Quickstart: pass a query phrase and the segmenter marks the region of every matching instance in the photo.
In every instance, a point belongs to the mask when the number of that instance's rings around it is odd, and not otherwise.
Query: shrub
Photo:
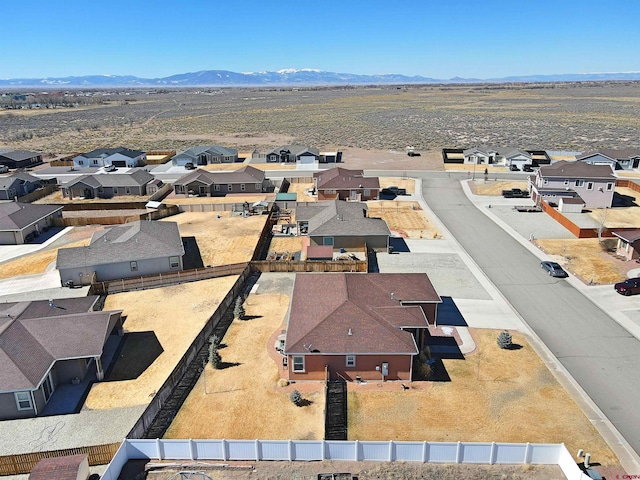
[[[290,399],[292,403],[293,403],[297,406],[301,406],[301,404],[303,399],[301,393],[297,390],[293,390],[290,395]]]
[[[506,330],[502,331],[504,332],[501,332],[497,339],[497,343],[500,348],[503,349],[507,349],[511,348],[512,344],[512,337],[510,333]]]
[[[285,387],[289,385],[289,381],[286,379],[283,378],[279,379],[277,383],[279,387]]]
[[[212,347],[210,346],[215,346],[216,351],[220,346],[221,342],[221,338],[218,335],[214,334],[209,338],[210,348]]]
[[[244,321],[246,314],[246,313],[242,303],[243,303],[243,301],[241,297],[237,297],[236,300],[234,308],[234,317]]]
[[[209,362],[214,369],[218,369],[220,367],[221,361],[221,357],[217,349],[211,349],[210,347]]]

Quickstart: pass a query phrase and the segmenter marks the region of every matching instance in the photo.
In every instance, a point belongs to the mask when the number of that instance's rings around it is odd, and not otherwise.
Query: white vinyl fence
[[[184,460],[249,461],[310,461],[333,460],[366,461],[402,461],[440,463],[500,464],[528,464],[559,465],[568,480],[589,480],[579,468],[563,444],[529,444],[450,442],[353,441],[231,440],[168,440],[126,439],[101,478],[105,480],[116,480],[124,464],[131,459]]]

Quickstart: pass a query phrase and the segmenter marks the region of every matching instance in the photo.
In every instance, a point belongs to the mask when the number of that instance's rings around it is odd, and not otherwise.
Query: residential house
[[[16,202],[5,202],[0,204],[0,245],[16,245],[23,244],[29,241],[34,237],[47,230],[53,224],[53,219],[62,217],[63,206],[59,205],[32,204]]]
[[[9,168],[15,169],[24,168],[29,168],[43,163],[41,154],[39,153],[23,150],[0,149],[0,165],[5,165]]]
[[[195,146],[183,151],[172,157],[172,164],[178,166],[184,166],[189,163],[195,166],[202,165],[206,165],[216,163],[233,163],[238,161],[238,150],[219,146]]]
[[[529,187],[533,201],[539,204],[542,199],[548,202],[557,203],[560,197],[580,197],[584,202],[585,208],[608,208],[612,206],[615,186],[615,178],[611,169],[608,165],[594,165],[583,162],[573,162],[561,161],[550,165],[540,167],[535,176],[530,177]]]
[[[611,232],[614,236],[618,238],[616,249],[616,254],[628,261],[632,260],[636,260],[640,258],[640,230],[631,230],[627,231],[615,231]]]
[[[313,173],[314,187],[318,196],[318,200],[332,200],[337,199],[341,200],[364,201],[377,199],[379,194],[380,188],[379,179],[376,177],[363,177],[363,170],[351,170],[340,167],[337,167],[322,171]]]
[[[90,152],[84,153],[73,158],[74,168],[97,167],[110,167],[108,166],[131,168],[144,166],[146,161],[146,153],[141,151],[128,149],[124,147],[116,148],[104,148],[96,149]]]
[[[46,406],[58,386],[82,380],[90,372],[102,381],[107,364],[103,366],[105,344],[118,345],[122,332],[122,310],[94,311],[98,296],[92,296],[42,301],[0,303],[0,420],[31,417],[46,413]]]
[[[383,381],[411,381],[413,357],[423,348],[429,325],[436,323],[437,307],[441,300],[426,274],[303,273],[296,275],[291,302],[284,347],[289,380],[324,380],[327,369],[331,379]]]
[[[284,145],[271,151],[266,154],[266,161],[269,162],[291,163],[312,164],[319,162],[320,153],[317,148],[299,145]]]
[[[462,151],[465,164],[486,164],[503,165],[509,167],[513,165],[517,167],[520,171],[524,165],[540,166],[550,164],[551,160],[545,151],[541,150],[527,150],[515,148],[496,148],[488,146],[480,146],[471,148]],[[443,149],[443,155],[447,150],[453,152],[457,150],[447,149]],[[447,157],[445,154],[445,164]],[[454,161],[448,163],[457,163]]]
[[[525,165],[533,165],[532,157],[530,153],[526,151],[517,149],[505,149],[500,152],[500,156],[502,157],[504,165],[509,168],[514,167],[518,168],[518,170],[522,170]]]
[[[299,234],[309,236],[310,246],[320,245],[331,246],[335,249],[355,249],[367,247],[376,251],[387,251],[390,233],[388,226],[384,220],[377,218],[367,218],[367,204],[365,203],[336,200],[297,205],[295,217]]]
[[[90,175],[83,175],[60,186],[64,198],[72,199],[77,198],[91,199],[94,198],[103,198],[107,199],[112,197],[125,195],[144,196],[148,195],[147,189],[147,185],[154,181],[154,177],[145,170],[139,169],[129,173],[105,173]]]
[[[577,157],[576,160],[587,163],[599,165],[603,164],[610,165],[613,170],[628,170],[638,168],[640,164],[640,149],[632,148],[627,148],[622,150],[610,149],[603,149],[596,152],[588,153]]]
[[[263,171],[248,165],[238,170],[232,171],[221,171],[211,172],[201,169],[197,169],[179,178],[174,184],[174,192],[179,195],[186,195],[208,197],[224,196],[228,194],[233,194],[244,193],[251,194],[267,192],[269,183]]]
[[[43,186],[44,184],[49,182],[23,172],[17,172],[13,174],[5,177],[0,177],[0,200],[13,200],[17,197],[20,197],[28,194]]]
[[[94,233],[88,246],[58,249],[57,264],[63,286],[70,282],[77,284],[90,284],[95,275],[95,281],[104,281],[181,271],[183,267],[183,256],[185,252],[177,223],[157,221],[138,221],[106,228]]]
[[[463,150],[464,162],[466,164],[493,164],[500,163],[498,156],[498,152],[495,148],[488,146],[479,146]]]

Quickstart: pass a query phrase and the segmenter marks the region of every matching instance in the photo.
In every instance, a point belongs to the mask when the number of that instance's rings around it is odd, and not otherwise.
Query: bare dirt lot
[[[309,462],[268,462],[225,462],[228,467],[206,468],[199,467],[215,480],[234,480],[240,478],[249,478],[259,480],[309,480],[318,478],[319,474],[348,473],[352,476],[335,475],[337,480],[354,476],[364,480],[421,480],[425,479],[444,480],[564,480],[565,476],[557,466],[510,465],[469,465],[425,464],[406,462],[359,462],[337,461]],[[151,480],[168,480],[178,472],[178,469],[152,472],[147,478]]]
[[[130,195],[122,195],[116,196],[110,199],[98,198],[86,199],[74,198],[72,199],[63,197],[61,190],[55,192],[32,203],[50,204],[85,203],[111,203],[116,204],[120,203],[141,202],[147,202],[148,198],[147,196]]]
[[[304,193],[313,190],[313,183],[291,183],[288,189],[289,193],[297,193],[297,201],[302,202],[317,202],[317,195],[311,195],[308,193]]]
[[[251,294],[245,303],[246,314],[252,319],[244,321],[235,319],[221,342],[226,346],[219,350],[224,368],[216,370],[208,365],[167,431],[165,438],[304,439],[322,439],[324,429],[324,390],[321,382],[310,382],[304,386],[296,385],[307,401],[305,406],[297,407],[288,398],[294,386],[278,387],[280,362],[271,357],[275,345],[270,340],[274,334],[284,328],[283,321],[289,305],[289,297],[285,295],[263,294]]]
[[[426,218],[425,213],[417,202],[397,201],[388,201],[371,201],[367,202],[368,208],[368,217],[373,218],[381,218],[385,220],[390,229],[404,237],[411,238],[426,238],[430,239],[437,238],[439,233],[434,224],[430,220]]]
[[[469,182],[472,192],[477,195],[484,195],[499,196],[502,194],[502,190],[506,190],[516,188],[526,191],[528,185],[526,181],[491,181],[486,182],[482,179],[476,179],[476,181]]]
[[[603,243],[596,239],[539,239],[534,243],[545,252],[550,255],[568,271],[575,274],[585,283],[604,284],[619,282],[626,278],[626,272],[638,266],[633,262],[622,261],[606,251],[615,247],[617,239],[605,239]]]
[[[463,360],[442,360],[451,381],[435,382],[413,382],[409,391],[402,391],[399,385],[370,383],[364,386],[349,383],[349,439],[390,440],[420,440],[427,438],[433,441],[497,441],[506,442],[565,443],[570,452],[574,452],[583,445],[588,445],[594,461],[606,465],[618,464],[616,457],[583,413],[536,354],[523,336],[512,332],[514,343],[522,347],[514,350],[502,350],[495,344],[499,331],[473,329],[472,333],[478,349]]]
[[[251,260],[261,232],[267,219],[267,215],[256,215],[245,218],[241,215],[231,215],[231,212],[186,212],[163,219],[162,221],[178,222],[181,237],[195,237],[204,264],[213,266],[246,262]]]
[[[106,300],[104,310],[122,310],[126,317],[124,328],[126,333],[153,333],[148,340],[148,345],[144,344],[138,348],[150,348],[159,344],[162,350],[158,357],[136,378],[118,381],[107,381],[94,384],[85,403],[86,407],[92,409],[112,409],[147,404],[166,379],[236,280],[237,276],[229,276],[174,286],[109,295]],[[119,358],[117,362],[137,362],[135,356],[131,359]],[[129,365],[129,369],[135,369],[138,365]]]
[[[408,194],[412,194],[415,193],[415,180],[408,178],[386,177],[379,177],[379,180],[381,189],[390,187],[391,186],[396,186],[400,188],[405,189]]]
[[[223,89],[212,95],[207,90],[170,90],[150,96],[132,90],[124,102],[116,95],[103,97],[103,104],[92,107],[49,110],[0,112],[0,143],[18,148],[49,152],[80,152],[99,147],[123,145],[144,150],[172,149],[179,150],[198,144],[220,144],[249,151],[255,148],[265,151],[282,144],[295,143],[311,145],[324,150],[343,149],[346,164],[355,168],[376,168],[375,159],[366,158],[367,149],[377,149],[389,152],[387,163],[395,164],[398,170],[427,169],[431,161],[443,168],[439,151],[442,147],[465,147],[477,144],[513,145],[522,148],[538,148],[586,151],[602,148],[635,146],[640,119],[634,112],[640,103],[640,85],[634,82],[524,85],[460,85],[410,86],[398,89],[394,86],[343,88],[278,89]],[[404,152],[406,145],[412,145],[423,155],[409,158]]]

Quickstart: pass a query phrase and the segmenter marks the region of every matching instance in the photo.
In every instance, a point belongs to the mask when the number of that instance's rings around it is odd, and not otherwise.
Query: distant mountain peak
[[[594,81],[640,81],[640,72],[568,74],[515,76],[485,79],[455,77],[448,79],[438,79],[420,76],[409,76],[401,74],[389,74],[369,75],[331,72],[309,68],[286,68],[275,71],[255,72],[245,72],[239,73],[226,70],[205,70],[179,74],[158,78],[143,78],[132,76],[106,74],[81,76],[30,78],[0,79],[0,87],[70,87],[114,88],[119,87],[169,87],[222,86],[236,87],[249,86],[301,86],[324,85],[385,84],[426,84],[495,83],[518,82],[522,83]]]

